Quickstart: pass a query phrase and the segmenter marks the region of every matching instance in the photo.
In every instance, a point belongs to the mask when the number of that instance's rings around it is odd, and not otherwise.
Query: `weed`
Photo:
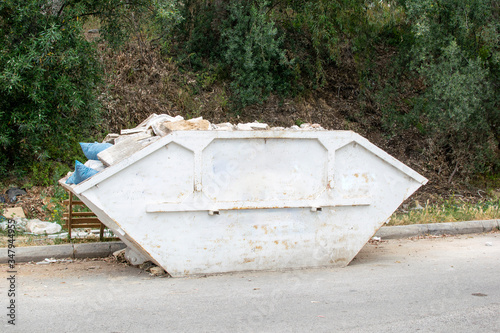
[[[302,124],[306,123],[301,119],[297,119],[296,121],[295,119],[295,125],[299,126],[299,128]]]

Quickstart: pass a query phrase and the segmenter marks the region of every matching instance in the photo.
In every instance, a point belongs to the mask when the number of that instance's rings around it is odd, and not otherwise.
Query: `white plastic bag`
[[[41,234],[52,234],[60,232],[62,228],[60,224],[48,222],[44,222],[38,219],[33,219],[28,221],[27,226],[27,231],[31,232],[38,235]]]

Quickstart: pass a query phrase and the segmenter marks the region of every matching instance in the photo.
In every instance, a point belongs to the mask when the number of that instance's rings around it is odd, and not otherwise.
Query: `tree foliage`
[[[405,4],[407,17],[413,37],[413,43],[401,49],[410,55],[406,67],[417,72],[424,81],[427,89],[416,99],[412,117],[416,116],[425,123],[430,135],[441,145],[447,147],[450,161],[468,171],[486,171],[491,164],[500,136],[499,81],[500,57],[500,21],[498,4],[493,1],[477,0],[425,0],[407,0]]]
[[[239,107],[262,102],[271,92],[281,96],[290,95],[305,89],[314,89],[325,82],[324,66],[341,61],[338,56],[341,43],[345,42],[348,36],[355,36],[355,40],[361,40],[365,35],[366,16],[363,12],[365,8],[362,0],[341,0],[289,1],[263,0],[222,2],[216,1],[183,0],[177,2],[172,13],[177,13],[173,29],[165,30],[164,39],[169,42],[169,52],[176,54],[180,63],[192,70],[201,70],[209,62],[222,69],[221,73],[228,73],[235,103]]]
[[[64,161],[76,150],[78,140],[90,136],[100,121],[99,115],[98,88],[102,78],[102,69],[96,53],[95,45],[83,37],[82,25],[90,17],[100,17],[102,22],[101,32],[115,43],[123,39],[125,32],[122,14],[133,6],[142,5],[137,1],[126,4],[118,0],[102,1],[39,0],[21,1],[6,0],[0,3],[0,98],[0,177],[14,170],[19,171],[40,170],[41,165],[50,165],[50,161]]]

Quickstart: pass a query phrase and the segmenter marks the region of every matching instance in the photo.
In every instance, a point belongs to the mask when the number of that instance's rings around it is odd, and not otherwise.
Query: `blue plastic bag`
[[[98,160],[97,154],[106,149],[112,146],[112,144],[108,143],[96,143],[98,142],[92,143],[84,143],[80,142],[80,145],[87,159],[94,160]]]
[[[86,166],[80,162],[79,161],[75,161],[75,172],[67,179],[66,183],[69,184],[78,184],[94,175],[98,173],[99,172],[95,170]]]

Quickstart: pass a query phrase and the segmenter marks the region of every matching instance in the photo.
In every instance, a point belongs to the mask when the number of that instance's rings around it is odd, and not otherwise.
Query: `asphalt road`
[[[2,332],[448,332],[500,332],[500,232],[480,235],[408,240],[393,240],[366,245],[349,267],[332,269],[328,268],[281,272],[238,273],[204,277],[175,279],[153,277],[136,268],[101,260],[44,265],[24,264],[17,266],[16,283],[16,326],[7,325],[7,279],[2,279],[0,296]],[[7,276],[7,265],[0,265],[3,276]]]

